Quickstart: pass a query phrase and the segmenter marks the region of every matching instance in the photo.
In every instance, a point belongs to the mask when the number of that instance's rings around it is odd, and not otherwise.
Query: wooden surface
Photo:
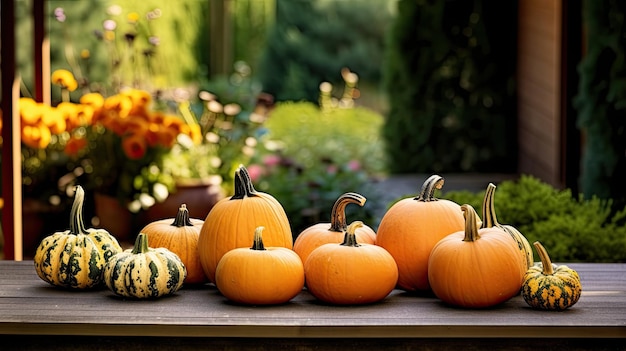
[[[433,296],[414,296],[395,289],[383,302],[365,306],[330,306],[318,302],[305,290],[288,304],[268,307],[235,305],[230,303],[211,285],[193,288],[184,288],[172,296],[150,301],[126,300],[115,296],[107,290],[89,291],[68,291],[56,288],[37,278],[32,261],[0,261],[0,339],[35,343],[38,339],[34,335],[55,337],[68,335],[101,340],[113,337],[123,340],[141,340],[141,344],[154,343],[154,338],[180,342],[180,336],[189,342],[201,338],[216,338],[228,344],[244,340],[272,339],[279,345],[298,339],[299,345],[325,343],[336,346],[344,340],[387,340],[384,345],[395,345],[395,349],[417,349],[403,346],[409,340],[421,339],[436,343],[446,342],[452,343],[467,339],[476,340],[500,339],[516,345],[522,340],[541,338],[563,341],[570,338],[601,339],[590,343],[596,348],[603,345],[611,349],[626,349],[626,264],[568,264],[579,272],[583,286],[583,293],[578,303],[572,308],[562,312],[539,311],[530,309],[519,295],[500,306],[485,310],[465,310],[446,306]],[[580,349],[585,342],[573,342],[574,349]],[[261,342],[252,342],[260,350]]]

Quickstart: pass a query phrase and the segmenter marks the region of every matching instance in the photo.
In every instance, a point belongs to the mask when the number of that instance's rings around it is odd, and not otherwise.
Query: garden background
[[[532,1],[513,1],[301,0],[183,0],[175,2],[147,1],[45,1],[45,22],[50,41],[50,71],[69,70],[77,81],[76,90],[51,82],[50,104],[55,107],[67,102],[81,104],[81,97],[94,92],[110,97],[129,87],[148,93],[147,114],[168,114],[201,123],[212,120],[197,154],[178,144],[159,153],[158,163],[147,154],[141,160],[107,166],[105,176],[121,174],[140,163],[138,170],[116,184],[113,196],[129,213],[131,234],[147,220],[149,210],[179,189],[181,179],[212,177],[221,197],[232,193],[232,172],[241,162],[248,167],[258,190],[274,194],[288,212],[295,234],[313,223],[327,221],[334,200],[345,191],[356,191],[369,198],[366,207],[348,209],[350,218],[362,219],[375,228],[383,212],[393,202],[388,193],[398,175],[415,175],[415,191],[397,197],[416,195],[423,175],[484,175],[484,179],[512,178],[499,184],[497,203],[500,221],[518,226],[530,241],[539,240],[550,245],[555,260],[584,261],[626,261],[626,193],[623,182],[626,171],[621,60],[626,47],[623,36],[625,6],[609,1],[557,1],[564,24],[568,18],[581,33],[563,41],[582,51],[564,61],[570,64],[565,109],[576,130],[563,128],[580,150],[566,176],[556,181],[520,171],[519,102],[519,12]],[[66,148],[71,134],[59,133],[46,148],[23,145],[24,197],[34,199],[35,217],[40,219],[39,236],[65,229],[70,189],[79,183],[88,189],[87,216],[100,225],[95,202],[103,175],[94,182],[101,159],[96,157],[102,139],[91,139],[92,148],[80,155],[68,156]],[[30,44],[33,33],[32,0],[17,1],[16,55],[22,82],[21,97],[34,97],[33,48]],[[439,195],[480,207],[482,192],[474,188],[445,193]]]

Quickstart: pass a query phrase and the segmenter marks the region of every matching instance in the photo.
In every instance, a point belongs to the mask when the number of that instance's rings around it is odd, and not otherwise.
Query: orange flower
[[[129,159],[136,160],[141,159],[146,153],[147,149],[147,145],[145,139],[139,135],[135,134],[132,134],[127,136],[122,139],[122,147],[126,155]]]
[[[51,79],[51,83],[62,87],[70,91],[77,90],[78,84],[74,76],[70,71],[63,69],[58,69],[52,73]]]
[[[20,114],[21,122],[25,124],[31,125],[35,124],[39,122],[41,118],[41,113],[42,111],[39,104],[34,100],[30,98],[19,98],[19,110]]]
[[[104,98],[101,94],[97,93],[89,93],[84,95],[80,99],[80,105],[92,107],[93,111],[92,121],[95,122],[99,121],[102,109],[104,105]]]
[[[128,96],[132,102],[132,106],[131,110],[128,114],[135,115],[143,115],[148,116],[149,105],[152,100],[150,93],[144,90],[134,89],[127,89],[120,93],[121,95]]]
[[[65,131],[67,126],[66,117],[62,110],[48,106],[42,105],[42,120],[43,124],[49,128],[52,134],[59,134]]]
[[[47,147],[51,140],[51,134],[50,129],[41,123],[34,125],[24,125],[21,129],[21,138],[23,143],[30,147],[34,148],[38,148],[42,149]]]
[[[79,137],[72,135],[74,136],[71,136],[66,145],[64,149],[65,154],[69,155],[70,156],[75,156],[82,150],[87,146],[87,139],[83,137]]]

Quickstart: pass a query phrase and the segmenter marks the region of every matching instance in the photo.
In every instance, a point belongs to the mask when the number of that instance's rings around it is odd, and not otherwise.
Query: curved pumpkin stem
[[[235,172],[234,187],[234,194],[231,198],[231,200],[240,200],[246,197],[253,197],[258,195],[258,193],[254,187],[251,180],[250,176],[246,168],[241,164]]]
[[[434,193],[435,189],[442,189],[444,182],[444,178],[438,175],[431,175],[423,184],[421,190],[418,196],[414,198],[414,200],[426,202],[433,201],[437,201],[438,199],[434,197]]]
[[[85,194],[83,189],[79,184],[75,188],[75,194],[70,214],[70,220],[69,229],[71,234],[87,234],[87,231],[84,225],[83,218],[83,207]]]
[[[357,247],[361,245],[357,242],[355,233],[357,229],[363,227],[363,222],[359,221],[353,221],[347,228],[344,237],[344,241],[339,245],[346,246]]]
[[[192,222],[190,220],[189,216],[189,212],[186,206],[186,204],[182,204],[179,209],[177,214],[172,224],[170,225],[177,227],[189,226],[193,226]]]
[[[487,188],[485,194],[482,205],[482,214],[483,216],[481,228],[501,227],[497,219],[495,210],[494,199],[496,187],[493,183],[489,183]]]
[[[472,242],[481,238],[478,232],[477,221],[477,215],[473,207],[469,204],[465,204],[461,206],[461,211],[462,209],[465,219],[465,235],[463,241],[468,242]]]
[[[146,234],[144,233],[139,233],[135,241],[135,243],[132,250],[132,254],[140,254],[149,252],[148,238]]]
[[[262,237],[262,233],[265,228],[262,226],[260,226],[255,229],[253,243],[252,247],[249,249],[254,250],[266,250],[263,243]]]
[[[545,275],[552,275],[554,272],[551,260],[549,256],[547,251],[539,241],[537,241],[533,243],[533,245],[539,254],[542,264],[543,268],[543,272],[541,272]]]
[[[340,196],[335,202],[331,212],[331,222],[330,231],[341,232],[345,231],[347,228],[347,223],[346,219],[345,210],[346,206],[351,203],[356,204],[362,207],[366,201],[365,197],[357,193],[352,192],[348,192]]]

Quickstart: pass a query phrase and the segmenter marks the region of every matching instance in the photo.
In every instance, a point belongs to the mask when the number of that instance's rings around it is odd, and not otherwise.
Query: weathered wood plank
[[[583,282],[583,296],[572,309],[555,313],[531,310],[519,295],[500,306],[484,310],[464,310],[447,306],[433,296],[417,296],[396,290],[380,303],[363,306],[338,307],[321,304],[305,290],[289,303],[272,307],[242,306],[231,304],[211,285],[183,289],[172,296],[150,301],[126,300],[117,297],[107,290],[74,292],[56,288],[44,282],[37,277],[31,262],[0,261],[0,334],[53,335],[57,334],[130,336],[245,337],[313,338],[360,337],[374,338],[475,337],[493,338],[534,337],[550,338],[567,337],[626,338],[626,264],[568,264],[578,271]]]

